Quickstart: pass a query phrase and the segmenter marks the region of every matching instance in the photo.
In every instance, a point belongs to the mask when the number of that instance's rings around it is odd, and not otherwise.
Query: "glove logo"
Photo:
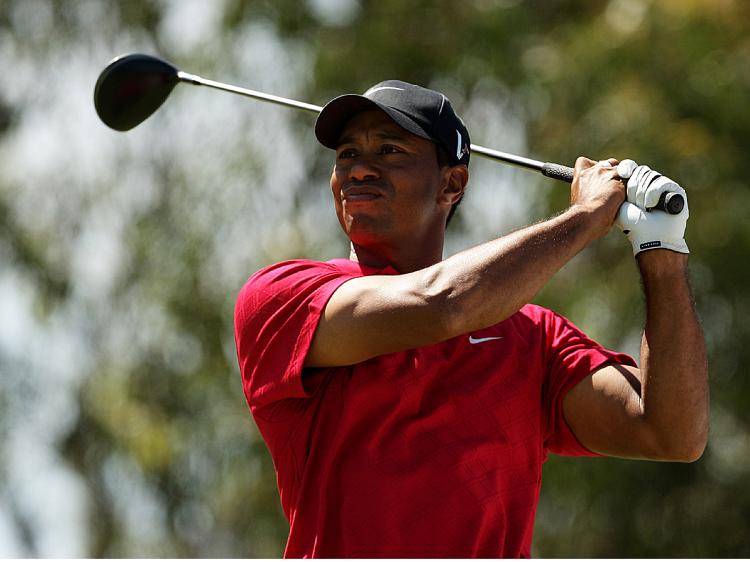
[[[640,249],[643,250],[654,248],[661,247],[661,241],[650,241],[652,242],[648,242],[640,244]]]

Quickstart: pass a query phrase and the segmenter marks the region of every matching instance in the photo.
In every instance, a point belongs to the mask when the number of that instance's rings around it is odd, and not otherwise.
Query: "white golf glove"
[[[689,253],[684,234],[689,214],[686,191],[672,180],[645,166],[638,166],[633,160],[625,160],[617,165],[617,173],[623,179],[627,179],[627,199],[620,208],[615,222],[629,238],[635,255],[646,250],[664,248],[683,253]],[[681,193],[685,201],[683,210],[676,216],[660,210],[648,210],[655,207],[664,191]]]

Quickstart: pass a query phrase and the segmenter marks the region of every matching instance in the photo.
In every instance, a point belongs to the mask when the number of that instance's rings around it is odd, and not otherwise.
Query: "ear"
[[[452,207],[463,196],[469,177],[469,172],[467,167],[463,165],[456,165],[452,166],[447,166],[442,169],[442,178],[441,189],[438,195],[438,203],[448,208]]]

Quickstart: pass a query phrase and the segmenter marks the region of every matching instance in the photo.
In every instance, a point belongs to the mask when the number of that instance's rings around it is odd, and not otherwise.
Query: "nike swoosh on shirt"
[[[491,337],[475,338],[473,336],[469,336],[469,342],[472,344],[477,344],[482,343],[487,341],[496,340],[502,339],[502,336]]]

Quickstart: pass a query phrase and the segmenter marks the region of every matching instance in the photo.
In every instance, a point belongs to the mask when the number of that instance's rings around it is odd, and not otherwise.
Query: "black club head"
[[[132,129],[146,119],[159,108],[179,81],[177,68],[165,61],[153,56],[142,54],[131,54],[115,58],[102,72],[95,85],[94,101],[97,114],[106,125],[118,131],[126,131]]]

